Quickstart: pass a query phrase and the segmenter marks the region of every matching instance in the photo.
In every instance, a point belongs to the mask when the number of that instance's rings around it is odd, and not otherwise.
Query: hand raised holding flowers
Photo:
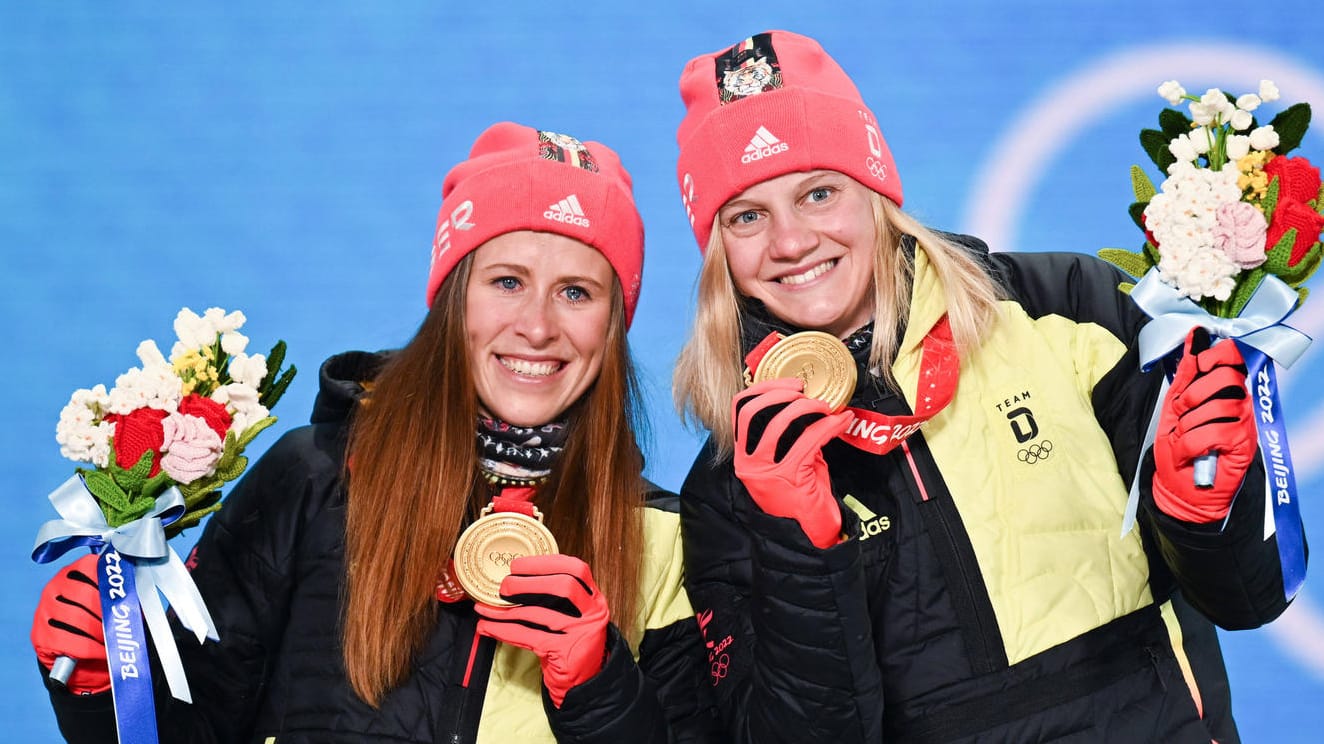
[[[1164,109],[1159,116],[1160,130],[1143,129],[1139,140],[1154,163],[1166,176],[1157,190],[1140,167],[1130,169],[1136,200],[1129,211],[1147,239],[1138,253],[1114,248],[1100,250],[1100,255],[1140,281],[1120,285],[1152,319],[1139,334],[1142,367],[1164,362],[1172,387],[1163,399],[1157,437],[1153,424],[1146,440],[1154,445],[1153,493],[1159,509],[1170,516],[1197,522],[1223,521],[1253,459],[1255,439],[1276,484],[1266,506],[1274,515],[1266,537],[1276,531],[1285,597],[1292,598],[1302,585],[1305,569],[1303,537],[1274,364],[1291,366],[1311,340],[1283,322],[1309,294],[1303,284],[1319,266],[1324,250],[1319,239],[1324,228],[1324,195],[1319,170],[1304,158],[1286,156],[1301,143],[1310,121],[1310,107],[1303,103],[1288,107],[1263,126],[1255,118],[1262,104],[1279,99],[1278,87],[1266,79],[1256,92],[1234,97],[1214,87],[1196,99],[1176,81],[1163,82],[1157,92],[1174,106],[1188,101],[1189,116],[1175,109]],[[1202,328],[1222,343],[1196,356],[1191,349],[1191,339]],[[1138,477],[1126,513],[1133,516],[1138,502]],[[1254,379],[1254,411],[1246,380]],[[1202,381],[1216,368],[1219,382]],[[1236,358],[1236,365],[1209,361]]]

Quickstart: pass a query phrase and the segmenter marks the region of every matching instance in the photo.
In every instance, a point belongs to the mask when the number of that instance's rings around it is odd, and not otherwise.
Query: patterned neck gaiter
[[[531,485],[545,482],[564,446],[567,434],[566,422],[555,422],[532,428],[517,427],[492,418],[479,416],[477,423],[477,442],[480,471],[488,482],[499,485]]]

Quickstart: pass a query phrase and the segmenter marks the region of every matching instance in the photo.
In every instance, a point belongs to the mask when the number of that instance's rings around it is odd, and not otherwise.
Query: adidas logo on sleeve
[[[774,135],[765,126],[760,126],[746,147],[741,162],[746,164],[787,151],[790,147]]]
[[[572,194],[555,203],[551,204],[542,216],[547,219],[587,228],[591,226],[590,220],[586,217],[576,194]]]

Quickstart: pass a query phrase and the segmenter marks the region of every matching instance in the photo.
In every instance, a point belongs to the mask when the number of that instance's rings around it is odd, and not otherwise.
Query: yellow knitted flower
[[[212,358],[212,350],[208,348],[203,350],[194,349],[178,357],[173,363],[173,369],[183,384],[183,396],[196,392],[207,394],[219,379]]]
[[[1275,155],[1270,151],[1255,151],[1237,160],[1237,167],[1240,172],[1237,183],[1238,187],[1255,202],[1261,201],[1267,193],[1268,183],[1268,177],[1263,171],[1264,164]]]

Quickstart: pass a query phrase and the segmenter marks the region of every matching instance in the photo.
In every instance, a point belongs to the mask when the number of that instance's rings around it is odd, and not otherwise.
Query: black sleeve
[[[192,577],[214,621],[220,640],[201,644],[171,616],[176,642],[188,681],[193,704],[173,699],[153,653],[153,677],[160,740],[202,743],[240,741],[250,733],[262,696],[270,659],[276,653],[283,632],[292,578],[288,570],[306,509],[335,485],[334,475],[339,470],[326,453],[314,448],[314,428],[307,427],[287,433],[250,469],[224,501],[222,509],[209,520],[190,560]],[[109,694],[80,698],[52,689],[52,703],[62,732],[72,742],[115,742],[114,718]]]
[[[710,448],[703,449],[681,491],[681,523],[685,553],[687,586],[709,652],[710,676],[719,712],[729,733],[739,742],[818,741],[842,744],[882,741],[882,675],[877,666],[857,541],[849,540],[824,551],[813,546],[793,520],[773,517],[758,510],[732,472],[729,461],[713,466]]]
[[[1285,597],[1276,537],[1263,538],[1265,512],[1264,491],[1265,476],[1262,458],[1255,458],[1234,501],[1226,524],[1192,524],[1168,516],[1155,505],[1152,494],[1153,457],[1151,452],[1146,454],[1141,474],[1143,515],[1162,559],[1173,575],[1189,603],[1222,628],[1232,630],[1256,628],[1278,617],[1290,603]]]
[[[696,662],[701,662],[702,647],[692,621],[687,626],[683,622],[647,632],[641,645],[640,660],[636,663],[627,644],[613,625],[609,626],[607,660],[598,674],[567,692],[561,708],[556,708],[544,687],[543,693],[544,707],[554,734],[559,742],[574,742],[578,744],[660,744],[681,743],[705,744],[719,741],[717,724],[710,705],[704,704]]]

